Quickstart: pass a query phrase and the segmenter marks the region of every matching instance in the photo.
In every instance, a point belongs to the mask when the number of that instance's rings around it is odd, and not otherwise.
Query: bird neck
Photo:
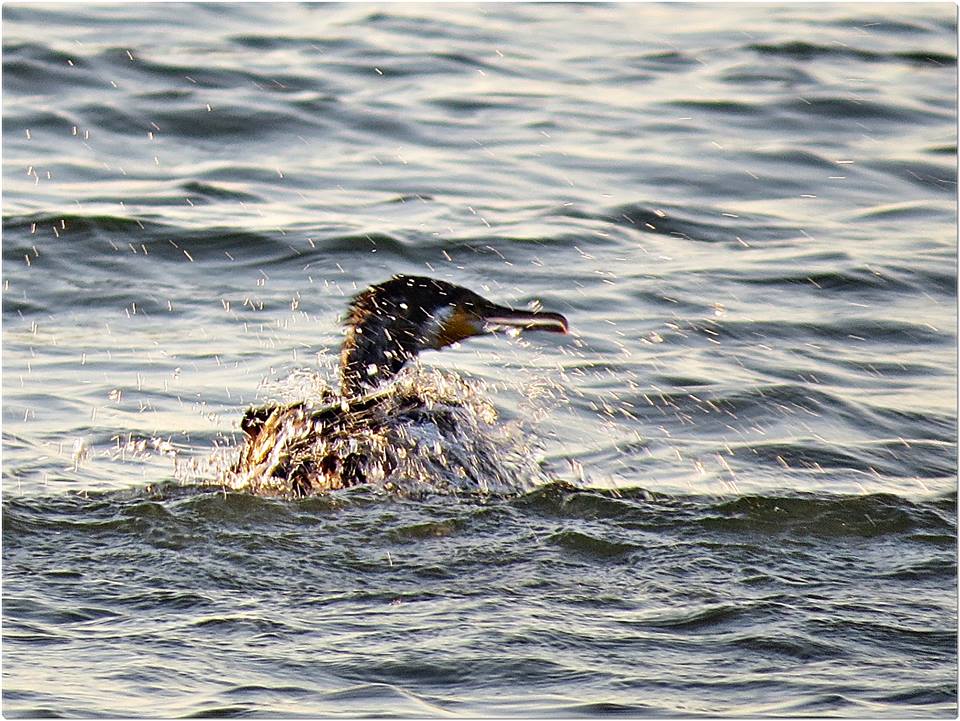
[[[423,349],[442,347],[437,334],[449,313],[447,301],[452,300],[456,287],[442,281],[412,276],[397,276],[390,281],[367,289],[356,296],[351,303],[346,323],[347,332],[342,346],[340,359],[341,393],[348,398],[361,395],[392,378]]]
[[[394,377],[419,351],[417,335],[409,329],[398,328],[396,324],[376,315],[370,315],[360,324],[348,326],[346,337],[342,346],[340,359],[341,393],[346,397],[355,397],[363,394]]]

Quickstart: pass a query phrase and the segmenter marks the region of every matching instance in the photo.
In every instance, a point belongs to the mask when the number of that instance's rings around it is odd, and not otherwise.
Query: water
[[[957,712],[957,468],[956,11],[953,5],[242,5],[8,6],[3,7],[3,711],[5,715],[456,715],[731,714],[954,717]],[[366,487],[296,502],[222,490],[210,459],[237,445],[239,420],[247,406],[334,378],[340,315],[353,292],[398,272],[435,275],[521,308],[535,301],[568,317],[575,335],[476,339],[424,358],[420,372],[458,373],[496,410],[514,462],[541,478],[530,492],[392,494]]]

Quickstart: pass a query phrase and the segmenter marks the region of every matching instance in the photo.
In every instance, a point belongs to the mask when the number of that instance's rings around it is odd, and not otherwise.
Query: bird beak
[[[482,303],[478,301],[468,309],[461,306],[454,306],[428,347],[438,349],[470,337],[507,329],[526,330],[541,330],[567,334],[569,330],[566,318],[560,314],[547,312],[521,311],[487,302]]]
[[[566,318],[558,313],[544,312],[522,311],[503,306],[492,305],[482,311],[481,316],[485,332],[492,332],[505,328],[514,328],[520,330],[539,330],[566,334],[569,333],[569,326]]]

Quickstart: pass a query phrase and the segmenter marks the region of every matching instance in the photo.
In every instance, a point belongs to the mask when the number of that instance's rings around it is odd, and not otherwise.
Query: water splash
[[[300,496],[336,490],[360,480],[379,490],[411,497],[433,494],[512,495],[524,493],[550,480],[542,466],[536,431],[540,414],[523,410],[516,419],[504,421],[489,399],[488,386],[475,378],[468,381],[456,373],[414,365],[404,370],[370,408],[350,412],[346,425],[323,425],[316,420],[325,409],[337,409],[338,399],[319,372],[300,370],[269,386],[269,395],[282,402],[256,438],[238,446],[221,447],[205,458],[186,459],[178,463],[177,476],[181,482],[216,484],[224,489],[273,496]],[[529,385],[529,404],[539,403],[538,384]]]

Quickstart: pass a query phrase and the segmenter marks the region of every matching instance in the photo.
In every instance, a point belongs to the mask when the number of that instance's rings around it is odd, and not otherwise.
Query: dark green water
[[[52,6],[6,4],[3,10],[3,706],[4,716],[711,715],[954,717],[957,712],[957,462],[956,11],[954,5],[210,5]],[[344,303],[360,288],[399,272],[434,275],[522,308],[535,301],[570,318],[571,337],[482,338],[422,359],[424,368],[459,374],[500,417],[481,439],[490,453],[488,494],[437,471],[404,497],[373,487],[292,502],[223,491],[215,460],[235,451],[240,416],[251,402],[308,393],[318,377],[333,381]]]

